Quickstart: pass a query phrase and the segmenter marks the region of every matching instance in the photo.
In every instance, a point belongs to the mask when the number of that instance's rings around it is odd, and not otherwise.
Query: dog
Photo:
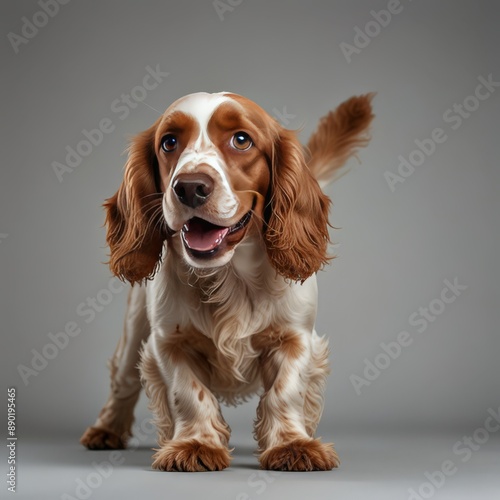
[[[317,334],[314,327],[317,305],[316,273],[329,261],[329,199],[321,189],[344,172],[346,160],[369,142],[368,128],[372,120],[371,93],[351,98],[323,118],[304,149],[295,132],[284,128],[253,101],[231,92],[190,94],[174,102],[152,126],[131,140],[122,184],[116,194],[105,202],[109,265],[114,275],[131,283],[123,335],[111,362],[111,394],[94,425],[86,430],[80,442],[89,449],[124,448],[130,436],[134,410],[142,385],[147,393],[159,436],[152,468],[165,471],[218,471],[230,466],[230,430],[221,413],[219,403],[236,404],[260,392],[254,431],[262,469],[294,471],[330,470],[340,464],[334,446],[314,437],[323,409],[323,395],[328,368],[328,341]]]

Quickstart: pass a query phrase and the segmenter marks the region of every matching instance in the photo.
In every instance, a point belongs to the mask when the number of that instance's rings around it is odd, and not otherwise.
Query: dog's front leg
[[[211,369],[205,357],[192,346],[186,333],[178,330],[170,334],[154,332],[145,347],[141,364],[141,372],[146,391],[150,399],[150,408],[154,411],[159,432],[158,440],[160,447],[154,456],[153,468],[168,471],[210,471],[221,470],[229,466],[231,457],[228,447],[230,432],[229,427],[222,417],[218,401],[209,389]]]
[[[326,368],[319,366],[313,340],[316,334],[285,331],[277,332],[273,331],[260,333],[254,340],[254,345],[260,352],[261,371],[264,390],[258,406],[255,433],[259,446],[260,455],[259,460],[263,469],[296,471],[329,470],[339,465],[338,457],[332,445],[323,443],[318,439],[314,439],[308,426],[304,408],[310,398],[321,399],[323,394],[308,395],[308,391],[315,390],[322,385],[313,382],[318,370]]]

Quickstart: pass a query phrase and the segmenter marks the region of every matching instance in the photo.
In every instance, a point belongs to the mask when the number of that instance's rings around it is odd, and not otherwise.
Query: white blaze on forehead
[[[192,117],[198,123],[200,132],[198,137],[195,142],[194,146],[195,152],[204,146],[212,145],[208,135],[208,124],[216,109],[224,102],[235,102],[223,92],[214,94],[206,93],[197,93],[186,96],[173,105],[172,111],[180,111]]]
[[[227,96],[225,91],[217,94],[203,93],[197,93],[188,95],[175,102],[168,111],[179,111],[191,117],[197,122],[199,129],[199,134],[192,147],[188,148],[181,154],[171,179],[171,186],[180,170],[195,171],[198,164],[203,163],[213,168],[219,175],[225,194],[225,199],[221,200],[223,207],[219,210],[219,215],[224,218],[232,217],[237,212],[238,206],[237,200],[233,193],[223,168],[224,161],[220,156],[215,146],[208,136],[208,124],[216,109],[224,102],[237,102]]]

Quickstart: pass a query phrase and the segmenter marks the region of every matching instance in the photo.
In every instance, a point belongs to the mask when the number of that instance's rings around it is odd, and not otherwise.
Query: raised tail
[[[357,152],[358,148],[366,146],[370,139],[368,129],[373,117],[371,102],[375,94],[371,93],[365,95],[351,97],[321,119],[316,130],[310,138],[306,148],[307,163],[312,173],[322,188],[345,174],[349,169],[345,167],[347,160]]]

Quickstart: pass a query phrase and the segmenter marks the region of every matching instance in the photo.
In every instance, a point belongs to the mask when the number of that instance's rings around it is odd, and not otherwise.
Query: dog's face
[[[271,263],[280,274],[293,280],[303,281],[325,263],[328,238],[327,222],[329,202],[308,170],[301,147],[294,133],[283,128],[259,106],[244,97],[229,93],[196,93],[175,101],[154,125],[136,137],[131,144],[123,182],[117,194],[106,202],[108,233],[107,239],[111,250],[111,268],[115,274],[132,282],[152,277],[157,269],[164,241],[192,268],[212,268],[226,265],[231,259],[238,245],[251,236],[263,239]]]
[[[168,108],[157,127],[155,138],[155,150],[158,161],[163,196],[163,215],[169,230],[180,234],[178,246],[185,260],[193,267],[218,267],[226,264],[231,258],[237,245],[244,239],[247,234],[261,232],[265,203],[271,179],[269,137],[277,134],[275,123],[265,119],[265,112],[246,99],[230,94],[212,94],[200,93],[187,96],[175,102]]]

